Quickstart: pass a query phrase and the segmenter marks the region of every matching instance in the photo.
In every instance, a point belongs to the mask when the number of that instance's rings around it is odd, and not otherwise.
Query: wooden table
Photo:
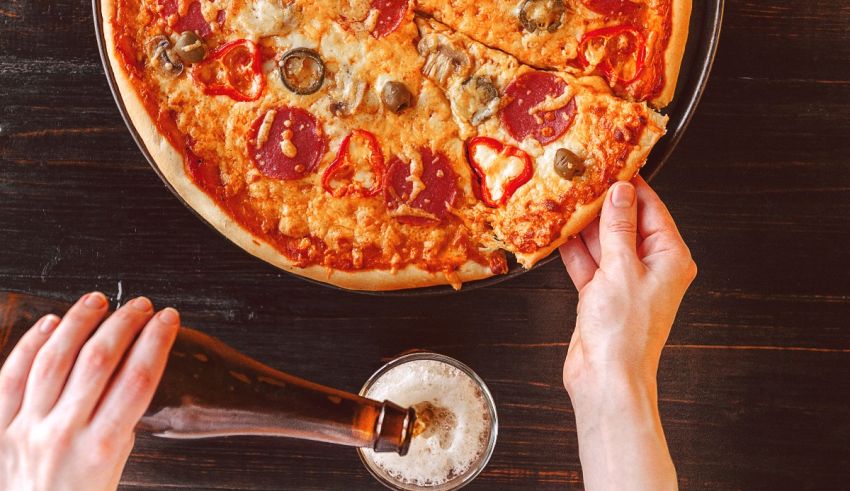
[[[561,367],[574,321],[576,295],[560,264],[554,263],[496,287],[436,298],[385,298],[346,293],[309,284],[255,260],[202,224],[167,191],[135,147],[110,95],[97,53],[89,3],[82,0],[1,0],[0,17],[0,287],[70,299],[97,287],[118,300],[145,293],[159,305],[179,306],[188,322],[275,367],[352,392],[384,361],[410,348],[428,348],[465,360],[487,381],[497,401],[501,426],[494,458],[472,489],[560,489],[582,485],[573,416],[561,379]],[[659,371],[661,411],[683,489],[839,489],[850,481],[850,100],[850,1],[846,0],[728,1],[724,31],[713,77],[698,113],[675,155],[654,183],[676,218],[701,270],[683,305]],[[125,489],[161,488],[211,489],[378,488],[351,450],[319,444],[252,438],[186,442],[140,437],[122,480]]]

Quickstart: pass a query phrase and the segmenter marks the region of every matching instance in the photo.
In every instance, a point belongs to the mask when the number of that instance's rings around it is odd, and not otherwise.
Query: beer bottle
[[[218,340],[196,330],[182,327],[171,352],[163,378],[147,411],[136,429],[169,438],[200,438],[235,435],[263,435],[296,438],[371,449],[380,452],[396,452],[403,455],[408,451],[416,414],[412,408],[403,408],[388,401],[380,402],[310,382],[276,370],[242,354]],[[71,305],[35,296],[0,291],[0,364],[5,361],[15,344],[39,317],[48,313],[64,314]]]

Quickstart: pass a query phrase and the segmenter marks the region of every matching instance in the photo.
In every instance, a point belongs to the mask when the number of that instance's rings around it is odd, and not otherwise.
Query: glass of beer
[[[390,489],[409,491],[445,491],[459,489],[473,480],[486,466],[494,450],[498,427],[497,414],[493,398],[485,384],[470,368],[453,358],[430,352],[418,352],[399,357],[383,366],[369,379],[361,390],[359,395],[379,400],[388,400],[406,407],[414,407],[417,415],[409,450],[405,456],[392,453],[377,453],[369,449],[359,448],[358,453],[365,466],[375,478]]]

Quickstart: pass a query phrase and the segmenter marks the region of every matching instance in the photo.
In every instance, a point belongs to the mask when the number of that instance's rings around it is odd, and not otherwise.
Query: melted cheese
[[[277,111],[273,109],[268,111],[265,115],[257,134],[257,139],[255,148],[259,149],[267,142],[270,130],[274,120]]]
[[[425,185],[422,181],[421,178],[423,170],[423,164],[420,156],[418,152],[413,152],[410,161],[410,173],[406,179],[406,181],[411,183],[412,187],[409,199],[411,202],[425,189]]]
[[[253,0],[245,3],[242,9],[235,15],[231,22],[234,31],[241,33],[245,37],[255,41],[264,37],[285,34],[291,30],[293,18],[293,4],[283,6],[279,0]]]

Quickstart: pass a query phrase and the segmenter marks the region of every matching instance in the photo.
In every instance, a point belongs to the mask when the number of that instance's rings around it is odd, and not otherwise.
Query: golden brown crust
[[[183,157],[160,132],[141,100],[136,87],[116,57],[115,30],[112,24],[116,0],[102,0],[101,6],[107,55],[121,99],[129,117],[160,172],[176,193],[211,226],[249,253],[279,268],[310,279],[352,290],[377,291],[393,290],[443,285],[451,285],[458,289],[463,282],[473,281],[493,276],[489,267],[468,260],[455,273],[430,272],[411,265],[395,271],[389,270],[337,271],[321,266],[300,267],[279,252],[269,243],[257,237],[225,213],[218,204],[192,181],[185,171]]]
[[[689,26],[692,7],[692,0],[672,0],[671,35],[664,54],[665,58],[665,80],[664,87],[661,92],[651,103],[654,107],[661,108],[665,107],[672,101],[677,85],[679,73],[689,33]]]

